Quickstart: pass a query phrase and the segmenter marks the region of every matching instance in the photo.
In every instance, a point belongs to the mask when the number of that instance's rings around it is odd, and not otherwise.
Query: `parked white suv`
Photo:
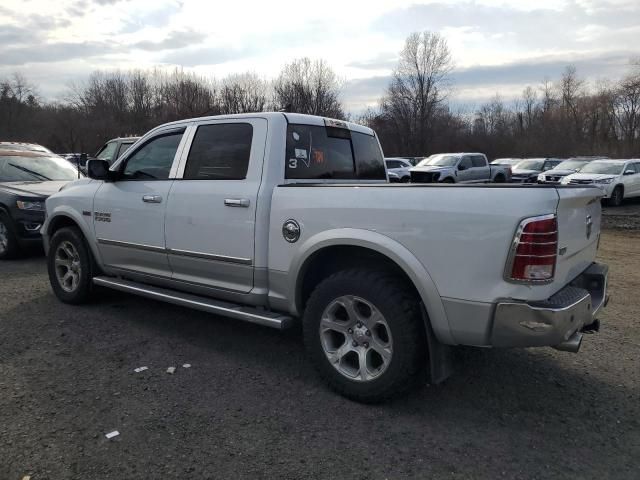
[[[385,158],[385,162],[387,171],[398,175],[400,182],[405,183],[409,182],[411,177],[410,170],[413,166],[409,161],[401,158]]]
[[[607,199],[609,204],[613,206],[619,206],[622,202],[624,198],[636,197],[640,196],[640,159],[634,159],[630,160],[599,160],[591,162],[582,168],[580,172],[566,176],[562,179],[562,184],[569,185],[595,185],[601,188],[604,193],[604,199]]]
[[[306,348],[312,361],[333,389],[359,401],[377,401],[401,393],[425,379],[427,371],[435,384],[449,375],[451,346],[519,347],[546,346],[577,352],[584,332],[597,329],[597,314],[606,302],[607,267],[595,263],[601,218],[600,191],[593,187],[549,187],[513,185],[389,185],[379,142],[372,129],[346,122],[290,113],[259,113],[190,119],[162,125],[147,133],[111,167],[105,160],[88,160],[88,179],[75,181],[46,201],[47,218],[42,232],[48,253],[48,273],[53,290],[62,302],[87,302],[94,284],[280,329],[301,321]]]

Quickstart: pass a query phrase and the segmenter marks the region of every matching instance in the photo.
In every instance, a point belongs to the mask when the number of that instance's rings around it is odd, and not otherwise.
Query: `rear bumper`
[[[539,302],[523,302],[508,300],[497,303],[494,316],[491,337],[491,345],[497,347],[525,347],[548,346],[562,348],[568,342],[579,342],[580,330],[596,321],[598,313],[607,303],[607,286],[608,266],[594,263],[572,282],[547,300]]]

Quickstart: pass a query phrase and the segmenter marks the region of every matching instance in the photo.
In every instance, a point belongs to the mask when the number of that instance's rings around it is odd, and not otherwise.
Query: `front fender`
[[[288,293],[289,309],[295,316],[299,314],[296,300],[300,283],[305,270],[304,266],[313,254],[325,248],[335,246],[354,246],[366,248],[377,252],[389,258],[407,274],[417,290],[425,307],[434,332],[439,340],[446,344],[456,344],[451,333],[443,304],[434,281],[425,268],[411,252],[398,242],[384,235],[373,231],[361,229],[342,228],[324,231],[312,236],[302,243],[292,259],[290,264]]]
[[[98,248],[94,238],[92,224],[92,217],[80,215],[76,210],[66,205],[62,204],[55,207],[49,212],[41,230],[46,253],[48,254],[49,245],[51,233],[50,229],[60,217],[65,217],[73,221],[80,229],[88,244],[98,265],[102,267],[102,263]]]

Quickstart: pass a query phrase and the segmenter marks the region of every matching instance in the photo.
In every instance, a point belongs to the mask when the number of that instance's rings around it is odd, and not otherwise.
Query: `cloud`
[[[98,56],[113,53],[118,50],[114,46],[104,43],[96,42],[71,43],[67,42],[52,43],[22,47],[13,47],[4,50],[2,54],[2,64],[7,65],[24,65],[32,63],[55,62],[63,61],[80,58],[85,58]]]
[[[149,41],[142,41],[132,44],[131,48],[151,51],[174,50],[193,45],[199,43],[206,38],[206,35],[202,33],[194,31],[175,31],[170,33],[165,39],[157,42]]]
[[[231,47],[200,47],[187,50],[182,50],[178,52],[172,52],[165,55],[160,62],[189,67],[193,67],[207,65],[215,65],[231,61],[250,56],[249,51],[244,49],[235,49]]]

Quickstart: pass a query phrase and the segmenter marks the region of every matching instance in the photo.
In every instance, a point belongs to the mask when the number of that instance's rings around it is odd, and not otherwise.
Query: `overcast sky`
[[[264,1],[126,0],[3,0],[0,4],[0,79],[15,71],[23,73],[48,100],[62,97],[70,81],[83,80],[92,70],[182,66],[191,71],[219,78],[234,72],[254,71],[269,80],[275,76],[283,64],[301,56],[326,59],[345,82],[341,97],[349,112],[357,112],[374,103],[383,93],[406,36],[412,31],[429,30],[439,32],[447,39],[455,62],[453,97],[456,103],[473,105],[498,93],[505,99],[515,98],[527,84],[538,85],[544,78],[557,79],[567,64],[575,64],[580,75],[593,83],[603,78],[617,79],[626,72],[630,58],[640,56],[640,0],[525,0],[427,1],[379,0]]]

